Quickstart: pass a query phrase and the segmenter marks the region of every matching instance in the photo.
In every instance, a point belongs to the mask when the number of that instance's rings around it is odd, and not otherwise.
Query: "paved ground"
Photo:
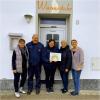
[[[49,93],[49,94],[44,90],[43,89],[39,95],[36,95],[34,92],[34,90],[31,95],[24,94],[23,96],[21,93],[21,98],[20,96],[19,100],[100,100],[100,91],[81,91],[81,92],[79,96],[71,96],[69,93],[69,92],[65,94],[63,94],[59,91],[55,91],[54,93]],[[1,92],[0,93],[0,100],[17,100],[19,99],[15,98],[13,91],[3,91]]]

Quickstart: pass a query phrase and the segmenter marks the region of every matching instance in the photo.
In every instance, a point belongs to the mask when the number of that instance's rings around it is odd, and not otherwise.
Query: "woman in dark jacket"
[[[56,53],[60,51],[58,49],[55,45],[55,40],[51,39],[50,39],[47,46],[45,47],[43,53],[42,52],[43,62],[45,73],[46,77],[45,75],[46,86],[47,92],[51,92],[55,91],[53,90],[54,78],[57,66],[57,62],[56,61],[54,62],[55,61],[50,61],[50,52]]]
[[[23,89],[27,76],[27,72],[28,62],[28,51],[25,45],[25,40],[24,39],[20,39],[18,43],[18,46],[14,49],[12,57],[12,68],[14,76],[14,81],[15,95],[16,97],[20,97],[20,96],[19,92],[24,93],[26,93]],[[19,85],[20,82],[20,87]],[[21,80],[20,78],[21,76]]]
[[[71,68],[72,62],[72,56],[71,51],[68,45],[67,44],[67,43],[64,39],[63,41],[62,39],[61,44],[60,52],[62,56],[61,57],[60,68],[60,72],[63,84],[63,89],[61,89],[62,93],[66,93],[68,90],[68,78],[69,72]]]

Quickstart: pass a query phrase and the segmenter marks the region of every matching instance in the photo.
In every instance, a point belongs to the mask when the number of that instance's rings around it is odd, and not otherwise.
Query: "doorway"
[[[40,23],[39,27],[40,25],[39,32],[40,30],[39,34],[40,33],[39,37],[40,35],[40,40],[44,45],[45,47],[50,39],[54,39],[56,43],[56,47],[57,45],[59,49],[61,45],[61,40],[66,39],[67,39],[67,30],[66,23],[66,19],[54,18],[40,18]],[[61,80],[60,74],[58,70],[57,70],[55,74],[55,80]],[[41,78],[43,80],[45,79],[44,75],[45,77],[44,69],[42,69],[42,73]]]
[[[41,19],[40,20],[40,40],[44,45],[45,46],[46,46],[49,40],[50,39],[54,39],[56,42],[56,46],[60,47],[61,45],[60,44],[61,40],[68,38],[65,36],[67,36],[66,31],[67,33],[66,24],[66,20],[64,19],[59,19],[49,18],[43,19],[45,18]]]

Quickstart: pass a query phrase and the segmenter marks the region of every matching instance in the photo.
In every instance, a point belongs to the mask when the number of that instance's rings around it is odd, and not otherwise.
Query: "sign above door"
[[[72,14],[72,0],[37,0],[37,9],[38,13],[56,13],[59,14],[57,13],[64,14]]]

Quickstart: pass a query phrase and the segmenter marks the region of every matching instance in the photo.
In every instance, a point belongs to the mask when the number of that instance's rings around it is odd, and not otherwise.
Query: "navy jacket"
[[[49,48],[48,46],[46,47],[45,47],[42,53],[42,58],[44,66],[48,66],[46,67],[50,66],[50,64],[53,64],[51,63],[50,62],[49,58],[50,56],[50,52],[53,52],[58,53],[59,51],[60,50],[56,47],[52,48]],[[54,62],[53,61],[53,63],[54,63]]]
[[[70,49],[69,46],[64,47],[66,48],[60,48],[61,58],[60,66],[60,70],[63,71],[66,69],[69,69],[70,71],[72,64],[72,54]]]
[[[42,43],[38,42],[38,44],[33,44],[32,40],[31,42],[27,43],[27,45],[26,45],[28,49],[29,55],[29,65],[36,65],[41,63],[41,58],[42,60],[41,54],[42,56],[42,51],[44,47]]]

